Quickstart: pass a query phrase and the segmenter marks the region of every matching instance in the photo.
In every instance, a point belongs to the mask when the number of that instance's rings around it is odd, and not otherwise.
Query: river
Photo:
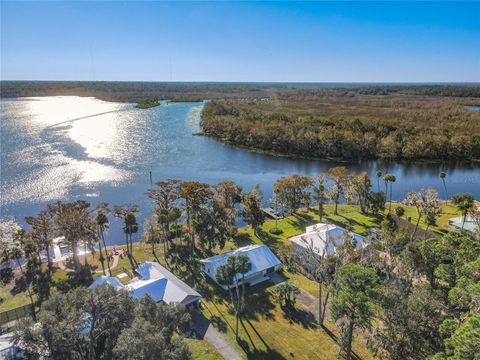
[[[437,164],[417,164],[386,161],[362,161],[351,163],[343,163],[321,160],[292,159],[251,152],[228,145],[207,137],[191,135],[199,130],[200,113],[204,103],[174,103],[162,102],[161,106],[144,110],[135,109],[133,104],[107,102],[92,98],[70,97],[43,97],[38,98],[4,99],[0,100],[0,173],[1,217],[13,216],[22,224],[24,216],[35,215],[49,203],[59,200],[85,199],[94,205],[99,202],[106,202],[111,205],[136,204],[140,206],[142,218],[151,214],[151,201],[145,194],[150,185],[149,171],[152,171],[153,182],[170,178],[196,180],[214,184],[229,178],[248,190],[259,182],[266,203],[270,197],[274,181],[284,175],[298,173],[314,176],[334,166],[344,165],[353,171],[366,171],[373,177],[377,169],[393,174],[397,177],[393,187],[393,198],[400,199],[409,191],[430,186],[436,187],[442,197],[444,191],[438,175],[441,170],[447,173],[446,181],[449,193],[470,192],[480,199],[480,163],[456,162]],[[108,237],[108,244],[123,244],[120,222],[116,219],[111,219],[112,224]],[[374,190],[378,186],[373,178]]]

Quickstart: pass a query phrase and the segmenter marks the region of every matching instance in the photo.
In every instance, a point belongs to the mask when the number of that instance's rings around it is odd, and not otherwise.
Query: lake
[[[85,199],[94,204],[105,201],[111,205],[138,204],[144,217],[151,214],[151,201],[145,194],[150,186],[149,171],[153,172],[153,182],[170,178],[196,180],[214,184],[229,178],[248,190],[259,182],[266,203],[270,197],[274,181],[284,175],[299,173],[313,176],[334,166],[344,165],[353,171],[367,171],[372,177],[377,169],[394,174],[397,179],[393,188],[394,199],[401,199],[407,191],[434,185],[443,196],[442,184],[438,176],[440,170],[447,173],[447,185],[449,193],[470,192],[480,199],[480,163],[456,162],[437,164],[416,164],[385,161],[362,161],[347,163],[279,157],[247,151],[201,136],[192,136],[199,128],[200,115],[203,103],[174,103],[162,102],[161,106],[145,110],[135,109],[133,104],[105,102],[92,98],[70,97],[45,97],[39,98],[2,99],[0,113],[1,168],[0,175],[1,217],[12,216],[22,223],[25,216],[36,214],[49,203],[59,200]],[[120,244],[124,242],[119,219],[111,219],[112,224],[108,237],[108,244]],[[378,186],[373,178],[374,190]]]
[[[480,106],[478,105],[468,105],[464,106],[465,109],[470,110],[476,111],[480,111]]]

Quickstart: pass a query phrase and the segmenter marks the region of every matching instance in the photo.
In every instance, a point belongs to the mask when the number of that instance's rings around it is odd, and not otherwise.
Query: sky
[[[462,2],[177,2],[128,2],[123,1],[97,2],[8,2],[1,0],[1,80],[208,81],[309,82],[480,82],[480,1]]]

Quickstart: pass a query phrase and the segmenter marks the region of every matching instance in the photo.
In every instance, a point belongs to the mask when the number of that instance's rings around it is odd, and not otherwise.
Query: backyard
[[[324,328],[317,326],[314,320],[314,314],[299,301],[295,309],[286,312],[279,305],[274,296],[272,283],[265,283],[248,289],[246,299],[247,307],[239,328],[240,343],[235,342],[235,316],[229,304],[228,292],[224,291],[210,280],[185,268],[166,264],[164,259],[163,246],[157,245],[155,252],[158,260],[185,281],[196,288],[203,295],[202,308],[203,314],[222,332],[239,354],[248,359],[266,359],[289,358],[307,359],[315,357],[325,359],[335,359],[339,351],[335,341],[338,329],[336,325],[327,321]],[[267,220],[258,230],[255,236],[251,228],[241,228],[233,241],[228,241],[224,249],[214,249],[214,252],[226,251],[251,243],[262,243],[270,247],[280,256],[289,252],[289,243],[287,238],[302,233],[308,225],[320,221],[316,210],[300,209],[297,214],[278,220]],[[336,224],[366,236],[370,228],[378,227],[384,215],[361,214],[357,205],[339,205],[338,215],[333,215],[333,205],[325,205],[323,221]],[[0,297],[4,299],[0,304],[0,312],[29,303],[29,299],[25,292],[19,291],[15,281],[0,287]],[[311,296],[318,297],[318,288],[317,284],[301,274],[283,269],[282,276]],[[209,343],[203,340],[188,339],[187,342],[195,357],[201,359],[217,359],[222,358]],[[439,233],[447,231],[448,219],[458,215],[458,211],[449,204],[443,204],[443,213],[431,230]],[[150,245],[139,243],[134,245],[133,255],[138,263],[146,261],[156,261]],[[118,263],[112,271],[113,277],[125,271],[130,276],[122,281],[129,281],[131,275],[128,257],[118,258]],[[368,359],[373,357],[366,347],[361,336],[354,343],[354,350],[360,359]],[[86,256],[94,272],[94,279],[102,274],[98,254]],[[414,208],[401,205],[405,208],[404,220],[410,217],[411,222],[416,222],[416,212]],[[66,271],[57,268],[53,276],[56,281],[67,277]],[[276,227],[283,232],[278,235],[272,234],[269,230]],[[115,246],[119,251],[125,246]],[[420,226],[425,227],[424,223],[420,222]],[[15,274],[18,279],[18,269]],[[399,204],[392,204],[393,208]]]

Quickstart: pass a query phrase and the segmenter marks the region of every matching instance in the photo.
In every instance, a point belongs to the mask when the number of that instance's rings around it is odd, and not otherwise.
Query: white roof
[[[124,286],[117,278],[108,276],[102,275],[93,282],[89,287],[89,288],[93,288],[100,285],[107,283],[117,288],[123,288]]]
[[[250,271],[244,275],[247,277],[251,275],[267,269],[281,264],[280,260],[275,255],[266,245],[248,245],[225,253],[201,260],[199,262],[212,265],[215,270],[220,266],[225,264],[230,256],[245,255],[249,257],[252,267]]]
[[[141,275],[142,279],[127,285],[126,287],[131,293],[133,297],[141,297],[147,293],[157,301],[161,300],[168,304],[177,303],[188,304],[201,298],[201,295],[158,263],[154,262],[145,262],[137,268],[137,272]]]
[[[104,283],[108,283],[118,288],[123,288],[129,291],[130,295],[135,298],[140,298],[148,294],[157,302],[162,301],[168,304],[180,303],[186,305],[201,298],[201,295],[175,276],[165,268],[157,263],[151,262],[146,262],[141,265],[135,270],[140,274],[141,279],[130,283],[126,285],[121,284],[116,278],[106,276],[102,276],[90,285],[90,289]]]
[[[13,347],[14,346],[13,341],[13,334],[11,333],[8,333],[0,335],[0,352],[3,351],[5,351]],[[0,355],[1,357],[1,353]]]
[[[370,243],[368,239],[358,234],[348,231],[343,228],[333,224],[318,223],[307,227],[305,233],[288,239],[289,240],[305,248],[312,248],[314,252],[320,255],[335,255],[338,247],[343,245],[346,236],[352,236],[356,241],[356,250],[365,249]],[[327,243],[329,245],[325,248]]]

